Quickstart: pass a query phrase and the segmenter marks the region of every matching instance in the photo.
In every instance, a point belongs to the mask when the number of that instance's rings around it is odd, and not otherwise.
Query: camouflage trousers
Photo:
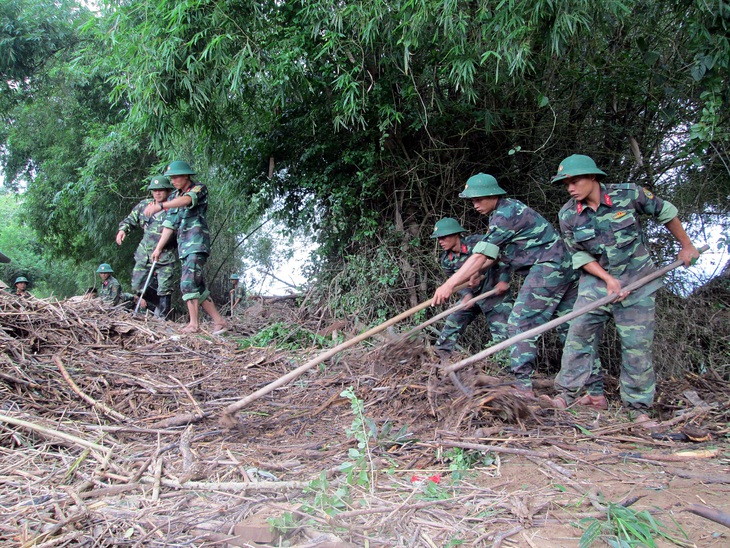
[[[530,272],[526,277],[517,297],[508,321],[510,338],[548,322],[555,317],[559,317],[571,312],[578,293],[578,284],[571,269],[564,283],[545,286],[545,279],[540,271]],[[536,367],[537,355],[537,342],[540,335],[536,335],[527,339],[514,343],[510,348],[510,364],[511,370],[517,381],[525,388],[532,388],[532,376]],[[561,340],[565,340],[568,327],[564,325],[558,328]]]
[[[508,338],[508,326],[507,321],[512,309],[513,300],[508,292],[497,301],[486,300],[489,302],[481,301],[467,309],[462,309],[451,314],[446,319],[445,324],[435,345],[437,349],[444,350],[450,352],[454,349],[457,339],[466,329],[471,322],[480,314],[484,314],[490,330],[492,341],[495,344]]]
[[[157,295],[163,296],[172,294],[173,290],[173,285],[172,281],[174,268],[173,264],[158,264],[155,267],[155,271],[154,276],[157,280]],[[132,290],[136,295],[141,294],[152,264],[151,262],[145,259],[145,261],[137,261],[133,269],[131,281]]]
[[[644,295],[633,295],[629,305],[624,302],[610,304],[575,318],[571,323],[563,353],[560,371],[556,378],[556,387],[569,404],[576,399],[584,389],[591,395],[603,394],[603,375],[598,357],[598,348],[606,322],[613,317],[621,343],[622,361],[620,376],[620,392],[622,400],[629,407],[643,409],[651,407],[656,389],[656,381],[652,359],[652,346],[655,322],[655,292],[644,289]],[[605,285],[599,286],[597,277],[584,276],[581,281],[576,308],[583,307],[606,295]]]
[[[183,300],[186,301],[194,299],[200,299],[201,304],[209,294],[207,290],[203,276],[203,269],[207,261],[208,255],[204,253],[191,253],[181,259],[182,266],[181,269],[181,279],[180,286]]]

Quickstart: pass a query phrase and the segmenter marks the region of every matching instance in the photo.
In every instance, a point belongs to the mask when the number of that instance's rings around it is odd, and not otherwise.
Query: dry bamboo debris
[[[241,351],[233,344],[218,344],[213,353],[209,342],[192,338],[174,340],[163,334],[152,340],[134,330],[124,334],[99,328],[90,344],[69,344],[69,337],[87,340],[76,332],[58,344],[60,334],[45,335],[42,322],[34,318],[36,332],[8,340],[0,329],[0,343],[14,349],[0,365],[5,374],[27,381],[28,385],[0,379],[0,403],[24,410],[23,419],[66,432],[67,424],[74,424],[73,435],[85,441],[114,436],[115,449],[94,459],[83,457],[88,448],[74,442],[69,447],[33,442],[31,430],[7,425],[0,433],[0,467],[13,474],[12,480],[0,479],[0,507],[13,509],[12,524],[24,521],[36,533],[87,510],[76,524],[88,532],[105,528],[111,538],[133,528],[136,538],[191,539],[194,525],[208,518],[236,523],[243,504],[250,512],[299,492],[323,470],[334,471],[327,477],[335,486],[342,477],[336,470],[352,444],[342,434],[351,421],[338,396],[342,388],[355,384],[369,414],[390,419],[395,425],[408,425],[413,438],[422,438],[423,443],[388,444],[384,439],[373,447],[376,462],[385,467],[385,459],[398,461],[400,470],[435,466],[435,443],[428,444],[434,425],[460,424],[457,435],[478,428],[495,428],[496,443],[540,454],[554,452],[554,460],[570,458],[565,452],[546,448],[552,438],[572,436],[573,424],[551,424],[540,416],[527,418],[525,426],[535,437],[499,434],[514,428],[491,416],[468,409],[453,409],[453,388],[435,395],[436,415],[431,414],[427,391],[430,371],[412,362],[374,377],[355,351],[347,359],[349,370],[328,370],[326,378],[308,378],[277,393],[275,399],[262,399],[244,415],[244,433],[218,431],[210,414],[236,398],[242,382],[261,386],[281,376],[283,368],[268,349]],[[461,521],[483,525],[484,520],[471,521],[479,511],[497,512],[489,530],[469,531],[468,541],[484,536],[493,539],[518,522],[509,498],[514,495],[530,509],[540,506],[523,500],[524,494],[461,485],[461,492],[470,499],[451,498],[429,505],[412,499],[404,506],[402,495],[415,493],[406,478],[380,476],[377,495],[360,494],[381,518],[377,521],[356,507],[337,518],[352,530],[352,539],[371,539],[372,545],[391,546],[393,534],[442,546]],[[35,313],[56,315],[83,334],[94,321],[61,305]],[[274,471],[274,465],[287,462],[299,463],[275,471],[279,481],[258,482],[245,471],[253,467]],[[183,451],[192,454],[190,470],[200,467],[206,475],[198,480],[184,482]],[[60,474],[48,473],[60,463],[74,470],[69,477],[72,492],[63,491]],[[131,420],[131,425],[105,412],[78,392]],[[50,541],[67,538],[73,525],[67,522]],[[56,355],[80,392],[60,376]],[[181,427],[190,424],[197,429],[183,444]],[[19,449],[32,456],[31,462],[19,465],[17,455]],[[122,493],[138,507],[125,508],[117,497]],[[576,462],[590,462],[592,455],[575,452]],[[695,418],[707,422],[717,415],[715,410]],[[329,518],[319,513],[315,517],[324,528]],[[0,527],[0,541],[13,535]],[[189,505],[196,510],[187,514],[176,511]],[[605,448],[595,447],[595,455],[603,455]],[[20,506],[32,496],[33,506]],[[176,515],[170,525],[164,515]],[[58,346],[42,346],[48,339]],[[125,338],[141,342],[136,347]]]

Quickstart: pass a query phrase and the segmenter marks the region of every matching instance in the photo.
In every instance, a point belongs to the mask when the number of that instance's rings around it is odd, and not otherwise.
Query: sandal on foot
[[[195,333],[199,332],[199,328],[194,326],[187,325],[179,330],[182,333]]]

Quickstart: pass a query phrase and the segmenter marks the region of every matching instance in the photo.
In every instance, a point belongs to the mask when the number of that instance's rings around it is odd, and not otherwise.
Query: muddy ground
[[[306,322],[285,302],[255,303],[236,319],[236,328],[224,336],[177,334],[181,325],[103,310],[97,302],[26,302],[0,297],[2,364],[0,368],[0,543],[10,546],[512,546],[575,547],[590,525],[633,523],[627,514],[654,521],[656,546],[729,546],[730,528],[692,512],[708,509],[730,515],[730,450],[728,444],[729,382],[712,373],[663,380],[659,388],[659,430],[652,432],[634,425],[613,394],[608,412],[579,408],[556,412],[513,393],[510,386],[476,386],[489,364],[460,372],[460,378],[473,394],[468,398],[443,375],[429,349],[413,343],[377,348],[385,342],[376,338],[344,352],[244,406],[227,427],[220,420],[228,406],[266,386],[326,350],[320,347],[278,349],[274,346],[242,348],[241,340],[274,321],[292,326]],[[315,325],[322,336],[338,336],[338,326]],[[537,393],[551,393],[550,379],[539,378]],[[604,545],[608,537],[597,537],[594,545]]]

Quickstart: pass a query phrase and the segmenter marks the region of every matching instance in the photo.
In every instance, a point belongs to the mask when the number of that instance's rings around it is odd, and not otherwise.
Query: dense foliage
[[[192,159],[218,196],[213,221],[229,252],[271,205],[291,229],[310,229],[320,243],[316,282],[326,300],[342,312],[373,320],[426,298],[438,277],[428,236],[435,221],[443,215],[456,216],[475,231],[484,225],[457,195],[468,177],[479,170],[494,174],[508,191],[552,219],[567,196],[546,184],[562,157],[578,152],[593,155],[613,181],[635,181],[650,187],[678,204],[685,220],[714,225],[727,223],[730,183],[728,147],[728,78],[730,3],[720,0],[647,1],[530,0],[491,2],[459,2],[448,0],[342,2],[338,1],[164,0],[107,2],[94,17],[81,7],[38,0],[10,0],[1,15],[12,23],[14,63],[1,68],[7,84],[3,94],[5,184],[27,184],[28,215],[44,243],[57,253],[79,259],[111,253],[110,235],[148,176],[174,155]],[[48,41],[34,40],[39,28],[24,26],[22,14],[43,5]],[[675,251],[658,238],[660,258]]]

